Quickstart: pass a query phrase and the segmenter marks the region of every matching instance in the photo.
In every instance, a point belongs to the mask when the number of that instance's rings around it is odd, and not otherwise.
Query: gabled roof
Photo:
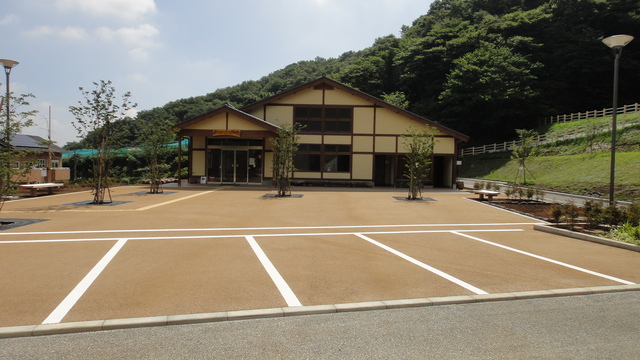
[[[26,150],[48,151],[49,147],[50,146],[42,144],[47,141],[41,137],[33,135],[18,134],[14,134],[10,142],[11,146],[14,148]],[[61,153],[65,152],[65,150],[53,144],[52,144],[50,149],[54,152]]]
[[[274,124],[268,122],[264,120],[242,111],[236,108],[229,104],[226,104],[221,107],[209,112],[189,120],[183,122],[174,126],[174,128],[179,129],[184,129],[188,127],[215,116],[226,113],[232,114],[241,118],[247,121],[255,124],[262,127],[266,130],[277,132],[280,127]]]
[[[406,117],[433,127],[446,134],[465,142],[469,140],[468,136],[444,126],[411,112],[398,107],[344,84],[326,77],[322,77],[315,80],[295,87],[275,95],[241,108],[242,111],[248,112],[285,98],[307,89],[312,88],[320,88],[328,86],[344,91],[370,102],[377,106],[385,108],[400,114]]]

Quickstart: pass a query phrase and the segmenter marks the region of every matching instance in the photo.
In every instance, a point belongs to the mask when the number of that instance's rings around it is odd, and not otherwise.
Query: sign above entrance
[[[212,130],[212,136],[224,136],[241,137],[241,130]]]

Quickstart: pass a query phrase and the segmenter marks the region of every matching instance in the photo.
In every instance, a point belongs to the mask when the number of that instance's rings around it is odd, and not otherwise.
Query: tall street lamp
[[[618,91],[618,84],[619,62],[621,53],[624,47],[634,39],[634,37],[629,35],[613,35],[602,40],[603,43],[614,50],[615,57],[614,64],[613,102],[612,125],[611,157],[609,200],[610,205],[614,205],[614,189],[615,167],[616,136],[617,128],[617,113]]]
[[[5,98],[6,106],[6,118],[5,139],[7,148],[9,149],[11,148],[10,141],[11,141],[10,136],[10,75],[11,69],[20,63],[12,60],[4,59],[0,59],[0,64],[4,67],[6,75],[6,100]]]

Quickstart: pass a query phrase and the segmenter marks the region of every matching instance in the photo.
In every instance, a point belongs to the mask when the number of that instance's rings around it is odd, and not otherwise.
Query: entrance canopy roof
[[[275,137],[280,127],[237,109],[229,104],[225,105],[208,113],[202,115],[174,126],[178,131],[178,135],[185,136],[225,136],[249,138]]]

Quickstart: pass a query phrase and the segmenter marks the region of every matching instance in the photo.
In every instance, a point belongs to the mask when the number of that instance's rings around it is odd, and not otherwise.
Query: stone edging
[[[638,245],[628,243],[609,239],[593,235],[586,234],[558,228],[551,226],[543,224],[534,224],[534,230],[540,231],[586,241],[593,242],[606,245],[625,249],[640,252],[640,246]]]
[[[8,338],[77,333],[84,332],[175,325],[268,318],[348,312],[391,309],[473,303],[542,298],[609,293],[631,291],[640,291],[640,284],[631,285],[601,286],[592,287],[518,292],[506,293],[424,298],[400,300],[379,301],[330,305],[323,305],[277,308],[207,313],[104,320],[6,327],[0,327],[0,338]]]

